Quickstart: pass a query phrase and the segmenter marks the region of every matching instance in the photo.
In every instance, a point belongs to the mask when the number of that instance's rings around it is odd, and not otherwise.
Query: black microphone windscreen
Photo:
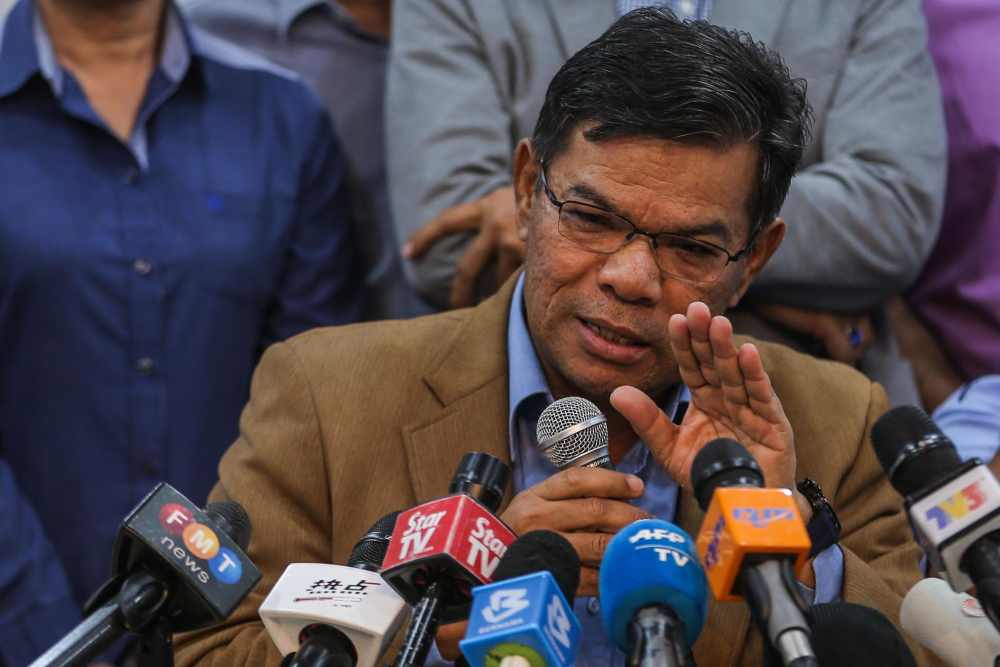
[[[961,464],[961,460],[954,446],[927,414],[918,407],[907,405],[890,410],[877,420],[872,429],[872,440],[876,455],[891,483],[901,494],[909,495],[933,483],[939,478]]]
[[[575,550],[565,537],[553,532],[545,530],[536,530],[523,534],[510,546],[498,565],[493,578],[494,582],[509,579],[542,571],[548,571],[552,574],[568,602],[572,605],[579,583],[581,562]]]
[[[401,511],[394,511],[382,517],[371,526],[365,535],[361,537],[355,545],[346,564],[351,567],[373,571],[379,571],[385,558],[398,515]]]
[[[875,609],[847,602],[836,602],[813,606],[813,646],[820,665],[848,665],[852,667],[916,667],[916,661],[900,632],[885,616]]]
[[[716,487],[745,486],[763,487],[764,482],[763,475],[757,462],[744,446],[731,438],[718,438],[705,445],[695,456],[691,469],[692,483],[695,497],[703,511],[707,511]]]
[[[205,511],[230,538],[239,546],[241,550],[246,551],[250,542],[252,531],[252,526],[250,518],[245,509],[237,501],[221,501],[207,504]]]

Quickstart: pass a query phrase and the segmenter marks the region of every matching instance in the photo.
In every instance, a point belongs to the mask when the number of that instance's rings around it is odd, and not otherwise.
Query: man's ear
[[[764,267],[781,244],[786,232],[786,225],[782,218],[776,218],[759,232],[753,246],[745,259],[746,265],[742,275],[741,282],[738,289],[731,298],[728,307],[733,308],[738,304],[754,279]]]
[[[525,138],[519,142],[514,152],[513,169],[513,182],[516,205],[516,219],[519,238],[523,241],[527,240],[528,232],[527,224],[530,219],[530,213],[537,191],[537,185],[539,177],[539,166],[529,139]]]

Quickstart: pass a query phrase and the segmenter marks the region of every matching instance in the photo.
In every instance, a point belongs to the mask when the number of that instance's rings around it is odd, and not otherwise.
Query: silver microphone
[[[600,467],[613,470],[608,449],[608,430],[606,418],[595,404],[581,397],[566,397],[551,403],[541,414],[537,424],[536,433],[539,448],[554,465],[561,470],[570,467]]]

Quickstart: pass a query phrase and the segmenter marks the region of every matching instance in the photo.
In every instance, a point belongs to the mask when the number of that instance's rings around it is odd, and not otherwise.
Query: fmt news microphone
[[[168,484],[160,482],[126,517],[119,531],[113,551],[113,576],[86,604],[84,621],[33,663],[31,667],[85,665],[126,633],[138,634],[143,640],[143,650],[151,653],[142,664],[172,664],[171,634],[211,626],[227,618],[262,577],[244,552],[250,540],[251,523],[243,508],[236,502],[212,503],[203,511]]]
[[[538,446],[555,467],[561,470],[571,467],[598,467],[613,469],[610,459],[607,421],[605,415],[589,400],[579,397],[566,397],[555,401],[544,409],[537,423],[536,432]]]
[[[697,502],[706,513],[697,543],[711,589],[717,600],[747,600],[753,617],[786,666],[804,667],[817,664],[807,618],[808,608],[799,591],[795,575],[805,564],[811,544],[792,492],[786,489],[763,488],[763,475],[756,461],[744,447],[734,440],[720,437],[707,444],[696,456],[692,465],[692,481]]]
[[[901,626],[911,637],[952,667],[993,667],[1000,663],[1000,634],[988,619],[978,601],[969,594],[953,592],[947,583],[937,577],[920,580],[904,597],[900,613]]]
[[[574,665],[580,636],[580,625],[572,609],[580,574],[580,560],[575,550],[565,538],[554,532],[539,530],[524,534],[513,543],[498,566],[493,583],[473,589],[473,601],[466,637],[460,643],[461,650],[471,667],[561,667]]]
[[[599,587],[604,629],[619,649],[626,653],[630,667],[694,667],[694,662],[690,648],[701,634],[707,615],[708,596],[705,574],[698,560],[693,541],[687,533],[673,524],[657,519],[648,519],[635,522],[621,530],[610,542],[601,564],[599,575]]]
[[[875,452],[891,483],[902,495],[918,538],[936,569],[943,570],[954,591],[965,591],[974,585],[980,602],[994,625],[1000,628],[1000,486],[992,472],[978,458],[962,463],[953,444],[923,411],[913,406],[902,406],[886,412],[874,425],[872,435]]]
[[[398,667],[424,664],[439,623],[449,623],[464,619],[469,613],[472,587],[490,582],[500,561],[515,538],[514,533],[492,513],[500,507],[509,474],[509,466],[493,457],[480,453],[469,453],[463,458],[450,487],[454,495],[425,503],[400,513],[383,564],[382,577],[414,608],[404,644],[395,662]],[[470,492],[478,492],[478,500],[471,496]]]
[[[405,618],[408,606],[378,574],[399,512],[394,512],[378,520],[356,544],[346,565],[290,563],[258,610],[259,614],[276,648],[284,655],[295,655],[285,664],[297,667],[317,667],[335,664],[351,667],[374,667],[391,642]]]

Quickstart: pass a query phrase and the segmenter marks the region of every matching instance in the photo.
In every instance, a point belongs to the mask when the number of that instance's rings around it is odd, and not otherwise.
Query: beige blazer
[[[260,585],[223,626],[177,637],[177,665],[274,667],[281,659],[256,615],[258,607],[287,564],[294,562],[345,562],[354,543],[375,520],[389,512],[443,495],[462,453],[477,449],[509,461],[506,332],[513,280],[500,293],[475,308],[405,321],[392,321],[315,330],[269,348],[254,375],[249,403],[241,417],[240,437],[222,459],[212,500],[233,499],[243,504],[254,521],[249,555],[264,574]],[[844,600],[873,606],[897,624],[902,595],[919,579],[919,549],[912,539],[899,499],[882,474],[868,437],[873,422],[887,407],[882,389],[845,365],[816,360],[774,345],[759,344],[764,362],[795,431],[800,477],[814,477],[833,501],[843,524]],[[700,666],[760,664],[763,644],[744,603],[711,603],[707,625],[693,650]],[[688,489],[682,491],[676,522],[694,536],[704,518]]]

